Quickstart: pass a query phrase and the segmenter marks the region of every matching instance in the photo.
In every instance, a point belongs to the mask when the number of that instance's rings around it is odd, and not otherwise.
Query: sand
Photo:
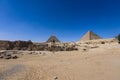
[[[67,51],[59,52],[55,52],[54,54],[49,52],[49,54],[41,55],[25,55],[17,59],[13,60],[14,59],[8,60],[0,59],[0,76],[1,76],[7,73],[7,70],[9,75],[7,75],[4,77],[0,78],[0,80],[120,80],[120,50],[119,46],[115,47],[108,47],[104,46],[106,47],[94,48],[96,49],[90,49],[90,50],[85,52],[80,50],[79,51],[75,51],[65,52]],[[10,72],[14,68],[16,68],[14,72],[10,74]],[[18,66],[18,69],[15,67]]]

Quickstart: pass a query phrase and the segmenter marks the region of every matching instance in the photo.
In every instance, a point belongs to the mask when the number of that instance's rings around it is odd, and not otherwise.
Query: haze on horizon
[[[70,1],[66,0],[0,0],[0,40],[30,40],[38,42],[43,42],[47,40],[52,34],[56,35],[61,41],[77,41],[89,30],[91,30],[100,36],[104,38],[110,38],[114,37],[119,34],[120,30],[120,1],[118,0],[68,0]]]

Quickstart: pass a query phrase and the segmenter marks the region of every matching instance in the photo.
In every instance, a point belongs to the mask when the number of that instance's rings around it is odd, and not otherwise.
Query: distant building
[[[93,32],[92,31],[88,31],[80,40],[80,41],[91,40],[102,39],[102,38]]]

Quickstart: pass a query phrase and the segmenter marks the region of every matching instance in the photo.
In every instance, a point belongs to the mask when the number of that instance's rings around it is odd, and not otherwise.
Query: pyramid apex
[[[51,36],[56,36],[53,34],[51,34]]]
[[[52,41],[56,42],[60,42],[56,36],[52,34],[48,40],[46,41],[49,42],[54,42]]]
[[[88,32],[94,32],[92,30],[88,30]]]

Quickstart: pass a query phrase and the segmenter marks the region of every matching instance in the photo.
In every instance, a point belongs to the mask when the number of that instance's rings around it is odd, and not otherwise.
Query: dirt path
[[[0,74],[0,80],[4,80],[8,77],[12,76],[12,75],[22,71],[25,70],[25,66],[21,64],[18,64],[12,67],[12,68],[7,70]]]

